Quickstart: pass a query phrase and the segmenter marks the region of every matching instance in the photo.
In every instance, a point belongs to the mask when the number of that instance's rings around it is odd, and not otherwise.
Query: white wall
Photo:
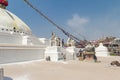
[[[19,46],[20,47],[10,47],[0,48],[0,64],[9,63],[20,62],[27,61],[36,60],[43,59],[44,58],[44,54],[45,48],[39,47],[23,47],[23,48]]]
[[[62,59],[63,59],[63,55],[62,48],[58,46],[50,46],[46,48],[45,51],[45,60],[49,55],[51,60],[52,61],[58,61]]]
[[[0,31],[0,44],[22,44],[22,36],[20,35],[13,34],[5,33],[1,33]]]

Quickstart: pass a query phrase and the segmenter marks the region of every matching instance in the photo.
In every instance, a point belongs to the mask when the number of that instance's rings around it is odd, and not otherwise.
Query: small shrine
[[[75,46],[75,41],[73,39],[69,38],[67,40],[67,45],[68,47],[73,46]]]
[[[110,53],[108,51],[107,47],[103,46],[103,42],[102,44],[101,42],[97,48],[95,48],[96,56],[102,57],[106,57],[110,55]]]
[[[52,36],[50,40],[50,46],[62,46],[62,42],[60,38],[61,37],[55,36],[57,35],[53,32],[52,31]]]
[[[62,42],[60,38],[53,32],[52,31],[52,35],[50,39],[50,45],[46,47],[45,52],[45,59],[48,61],[56,61],[63,60],[64,59],[64,55],[62,46]]]
[[[85,51],[82,53],[84,53],[83,58],[85,60],[91,60],[89,61],[94,60],[96,62],[97,62],[97,58],[95,52],[95,48],[91,43],[89,44],[85,47]]]

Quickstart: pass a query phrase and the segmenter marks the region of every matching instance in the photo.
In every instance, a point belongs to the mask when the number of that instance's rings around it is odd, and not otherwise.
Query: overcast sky
[[[69,32],[81,39],[85,38],[89,40],[92,40],[107,36],[111,36],[120,37],[120,0],[29,0],[32,4],[40,10],[46,15],[59,25],[64,29]],[[27,5],[25,3],[23,0],[8,0],[9,2],[9,6],[6,8],[10,11],[19,17],[30,27],[32,31],[36,36],[41,37],[50,38],[51,34],[51,32],[55,32],[58,35],[63,38],[66,38],[64,34],[52,25],[32,9]]]

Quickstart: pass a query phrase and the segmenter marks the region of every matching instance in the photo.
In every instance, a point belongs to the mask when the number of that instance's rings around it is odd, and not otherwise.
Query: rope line
[[[76,42],[80,42],[81,40],[69,33],[63,29],[57,24],[45,15],[39,10],[32,5],[28,0],[24,0],[27,4],[28,5],[32,8],[43,17],[56,27],[60,30],[66,35],[70,38],[76,41]]]

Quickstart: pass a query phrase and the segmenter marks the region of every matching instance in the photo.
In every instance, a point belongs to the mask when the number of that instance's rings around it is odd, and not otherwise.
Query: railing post
[[[0,80],[3,80],[4,72],[3,68],[0,68]]]

